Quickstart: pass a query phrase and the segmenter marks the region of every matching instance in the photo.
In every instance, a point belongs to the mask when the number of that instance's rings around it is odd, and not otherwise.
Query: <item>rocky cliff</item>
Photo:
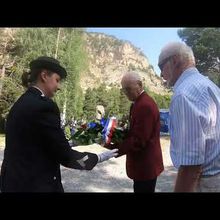
[[[145,85],[152,91],[157,92],[155,93],[163,94],[167,92],[160,77],[155,73],[146,56],[137,48],[129,42],[120,40],[112,36],[107,35],[99,33],[90,33],[86,32],[85,37],[86,44],[86,48],[89,60],[89,67],[87,72],[82,76],[81,83],[82,88],[85,89],[89,87],[93,88],[98,86],[102,83],[104,83],[108,86],[120,86],[121,76],[127,71],[134,71],[138,72],[141,76]]]

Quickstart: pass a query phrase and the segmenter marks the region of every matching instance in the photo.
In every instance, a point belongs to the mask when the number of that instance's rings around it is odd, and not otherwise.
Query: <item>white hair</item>
[[[123,75],[122,80],[137,81],[141,81],[141,78],[139,74],[135,72],[127,72]]]
[[[158,65],[162,64],[164,60],[172,56],[176,55],[180,55],[181,60],[192,61],[195,65],[195,58],[192,49],[184,43],[182,42],[171,42],[169,43],[163,47],[159,56]]]

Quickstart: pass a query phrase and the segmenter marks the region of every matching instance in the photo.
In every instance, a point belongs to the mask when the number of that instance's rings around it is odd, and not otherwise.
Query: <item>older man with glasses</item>
[[[169,87],[173,87],[173,93],[170,106],[170,127],[169,127],[171,143],[170,151],[173,164],[178,170],[174,191],[177,192],[213,192],[220,191],[220,89],[211,81],[206,77],[200,74],[198,70],[195,66],[195,58],[192,49],[184,43],[178,42],[171,42],[162,48],[159,58],[158,66],[161,68],[161,75]]]

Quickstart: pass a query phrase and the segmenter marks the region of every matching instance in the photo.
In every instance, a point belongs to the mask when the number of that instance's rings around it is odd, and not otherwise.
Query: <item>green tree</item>
[[[162,95],[155,93],[152,91],[148,91],[148,95],[153,98],[157,105],[159,109],[168,109],[170,105],[171,99],[171,95],[167,94],[166,95]]]
[[[181,39],[188,45],[192,47],[196,60],[197,68],[205,75],[206,75],[219,86],[220,86],[220,35],[220,28],[186,28],[178,30],[178,34]]]
[[[87,61],[86,53],[84,49],[83,33],[83,29],[65,28],[21,28],[16,31],[15,42],[14,57],[16,61],[15,69],[19,80],[21,75],[28,67],[29,62],[39,56],[49,56],[56,57],[60,61],[62,65],[66,67],[68,73],[68,77],[63,83],[62,87],[62,91],[57,94],[54,98],[61,110],[63,112],[65,107],[65,111],[67,119],[73,118],[73,116],[77,117],[82,114],[82,106],[83,98],[82,91],[79,84],[80,74],[86,69],[87,65],[86,63]]]
[[[94,120],[95,116],[96,108],[97,98],[96,91],[93,89],[89,88],[86,90],[84,103],[83,110],[83,117],[90,121],[93,120]]]
[[[29,68],[28,63],[32,60],[39,56],[50,56],[54,57],[56,46],[56,38],[58,30],[58,28],[19,28],[16,33],[15,39],[16,49],[15,48],[14,54],[16,57],[16,65],[18,70],[22,72],[25,70],[23,69]]]
[[[84,46],[83,34],[83,30],[79,29],[65,28],[60,31],[60,38],[59,49],[57,55],[63,62],[67,70],[68,74],[67,79],[63,85],[62,90],[56,97],[56,100],[62,111],[66,116],[66,120],[69,120],[74,117],[79,118],[83,113],[83,94],[82,90],[80,86],[80,77],[83,72],[87,70],[88,66],[87,59],[87,55]]]
[[[11,28],[0,28],[0,132],[2,132],[4,128],[5,120],[10,108],[20,94],[22,93],[23,89],[20,85],[20,77],[18,81],[19,76],[16,72],[15,62],[15,58],[13,56],[15,48],[15,30]]]
[[[99,105],[103,105],[105,109],[107,108],[108,104],[109,101],[107,92],[106,87],[106,86],[103,82],[97,89],[93,89],[96,91],[96,103],[94,104]]]
[[[18,83],[11,78],[9,77],[4,77],[3,84],[3,89],[0,98],[0,132],[3,132],[4,130],[4,124],[9,111],[12,106],[17,99],[21,94],[21,91],[23,91],[23,87]]]
[[[119,109],[120,101],[120,92],[119,88],[115,87],[113,87],[107,91],[108,103],[106,110],[106,115],[112,117],[110,116],[114,116],[118,118],[119,118],[120,114],[120,107]]]
[[[120,94],[119,99],[120,100],[119,104],[119,108],[120,116],[119,116],[120,118],[128,116],[129,114],[130,107],[131,103],[126,96],[122,91],[123,90],[120,90]]]

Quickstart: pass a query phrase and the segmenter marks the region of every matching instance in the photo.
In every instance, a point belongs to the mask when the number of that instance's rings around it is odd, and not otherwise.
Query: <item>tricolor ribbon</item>
[[[110,144],[111,142],[114,131],[117,126],[117,121],[115,117],[112,117],[108,118],[105,124],[104,128],[102,132],[102,137],[104,141],[105,144]]]

